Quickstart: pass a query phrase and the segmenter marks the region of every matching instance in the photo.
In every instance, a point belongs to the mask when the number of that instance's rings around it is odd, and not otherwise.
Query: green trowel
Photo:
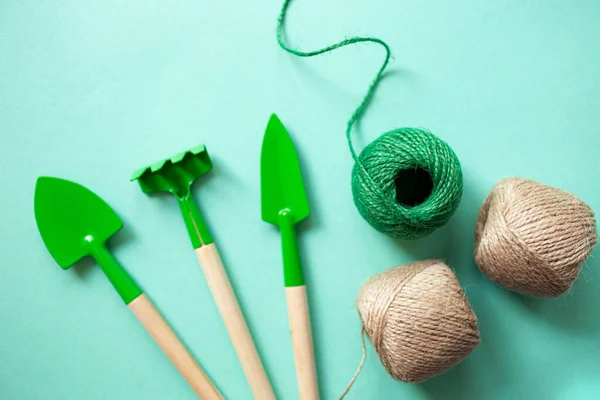
[[[195,180],[212,169],[212,163],[204,145],[200,145],[187,151],[145,167],[135,172],[131,180],[137,180],[144,193],[167,192],[173,194],[179,204],[186,227],[197,257],[232,343],[236,351],[254,397],[261,400],[275,400],[275,396],[265,371],[218,251],[192,195],[191,186]]]
[[[282,242],[284,281],[292,339],[298,387],[301,400],[315,400],[319,397],[310,320],[306,289],[296,240],[295,225],[309,216],[310,210],[297,155],[289,134],[277,116],[273,114],[268,123],[262,145],[261,160],[261,184],[262,220],[278,226],[281,232]]]
[[[201,399],[212,400],[224,399],[141,289],[111,254],[106,247],[106,241],[122,227],[122,222],[114,211],[98,196],[79,184],[58,178],[39,177],[36,184],[34,204],[36,222],[42,238],[48,250],[60,267],[66,270],[83,257],[92,256],[100,266],[125,303],[187,381]]]

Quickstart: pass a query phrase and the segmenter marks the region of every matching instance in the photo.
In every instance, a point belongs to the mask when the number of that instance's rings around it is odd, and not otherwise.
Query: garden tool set
[[[41,177],[37,179],[34,202],[35,217],[41,237],[48,250],[60,267],[67,269],[84,257],[90,256],[94,258],[125,303],[201,399],[212,400],[224,398],[134,280],[110,253],[106,244],[107,240],[122,228],[123,223],[110,206],[90,190],[76,183],[54,177]],[[266,129],[261,156],[261,185],[262,219],[278,227],[281,231],[283,259],[283,279],[285,287],[299,395],[301,400],[315,400],[319,397],[307,298],[300,258],[296,242],[295,225],[309,216],[310,211],[297,156],[290,137],[277,116],[272,115]],[[193,196],[191,188],[195,180],[212,169],[212,163],[205,146],[201,145],[138,170],[131,177],[131,181],[137,181],[144,193],[168,192],[174,196],[179,205],[184,222],[199,263],[245,374],[254,398],[262,400],[275,400],[276,398],[216,246]]]

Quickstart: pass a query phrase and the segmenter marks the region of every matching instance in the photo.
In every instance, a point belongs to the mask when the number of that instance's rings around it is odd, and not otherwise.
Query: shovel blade
[[[273,114],[268,123],[263,141],[261,155],[261,186],[262,220],[276,225],[280,225],[280,214],[284,212],[292,216],[292,223],[295,224],[306,218],[310,213],[309,205],[297,154],[289,134],[277,116]]]
[[[36,183],[34,202],[35,217],[39,232],[48,250],[55,260],[63,269],[67,269],[83,257],[90,255],[92,246],[102,244],[122,227],[122,221],[107,203],[88,189],[76,183],[63,179],[51,177],[39,177]]]

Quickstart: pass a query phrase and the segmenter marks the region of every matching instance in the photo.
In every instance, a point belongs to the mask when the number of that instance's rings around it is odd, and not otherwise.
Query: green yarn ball
[[[416,128],[400,128],[384,134],[365,148],[358,157],[352,173],[352,190],[355,204],[363,218],[377,230],[392,237],[404,239],[416,239],[427,235],[446,223],[458,206],[462,195],[463,187],[462,173],[459,161],[453,150],[447,144],[427,130]]]

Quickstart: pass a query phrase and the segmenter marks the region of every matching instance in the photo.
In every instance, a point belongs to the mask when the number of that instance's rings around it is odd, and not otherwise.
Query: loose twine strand
[[[339,48],[358,43],[375,43],[384,47],[386,54],[384,62],[371,82],[363,99],[351,116],[347,124],[346,135],[351,154],[355,161],[359,162],[351,137],[351,132],[354,125],[365,111],[372,97],[378,83],[391,58],[391,51],[387,43],[378,38],[370,37],[353,37],[345,39],[337,43],[312,51],[307,52],[294,49],[288,46],[285,42],[283,36],[283,27],[287,11],[292,0],[285,0],[277,20],[277,39],[281,48],[290,53],[300,57],[311,57],[335,50]]]
[[[347,386],[345,390],[340,397],[339,400],[343,400],[344,398],[349,392],[361,371],[363,367],[366,360],[366,354],[367,356],[365,339],[364,337],[366,332],[365,331],[364,325],[361,330],[362,353],[363,352],[361,360],[358,367],[351,380]]]

